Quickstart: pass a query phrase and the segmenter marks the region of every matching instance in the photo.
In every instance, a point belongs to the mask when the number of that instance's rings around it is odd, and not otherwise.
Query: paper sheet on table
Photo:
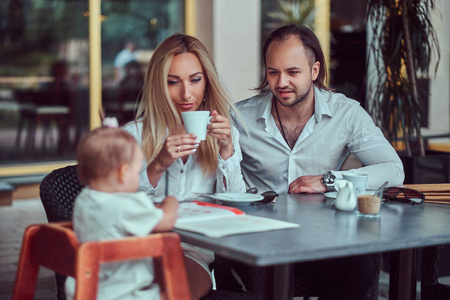
[[[238,234],[259,232],[292,228],[296,228],[301,226],[297,224],[258,216],[247,215],[242,211],[238,209],[225,206],[195,201],[193,202],[180,204],[179,209],[179,216],[174,228],[198,233],[215,238]]]

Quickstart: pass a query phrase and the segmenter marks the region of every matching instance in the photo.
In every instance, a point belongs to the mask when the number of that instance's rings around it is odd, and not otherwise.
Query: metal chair
[[[52,90],[28,91],[16,91],[15,96],[19,104],[19,123],[15,142],[17,150],[20,150],[23,130],[26,124],[25,152],[35,153],[36,135],[37,128],[42,124],[42,135],[41,150],[46,151],[53,137],[52,130],[52,124],[54,123],[57,129],[56,144],[58,153],[62,155],[63,148],[69,146],[69,128],[72,123],[73,113],[72,115],[73,103],[73,93],[69,90]]]
[[[37,281],[39,265],[76,279],[76,286],[75,299],[95,299],[97,295],[98,277],[101,263],[147,258],[152,257],[155,263],[155,279],[159,284],[160,288],[166,299],[190,299],[190,294],[183,255],[179,237],[176,233],[165,233],[153,234],[143,237],[130,237],[114,240],[79,243],[70,223],[55,223],[51,224],[45,224],[29,225],[24,234],[21,252],[14,289],[13,300],[20,300],[33,299]]]

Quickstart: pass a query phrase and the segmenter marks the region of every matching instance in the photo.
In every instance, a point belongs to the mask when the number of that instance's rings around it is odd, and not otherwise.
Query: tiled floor
[[[0,300],[7,300],[11,299],[13,290],[16,272],[23,232],[28,225],[38,223],[43,223],[47,221],[43,207],[39,199],[29,199],[25,200],[15,200],[11,206],[0,206]],[[35,299],[42,300],[54,299],[55,290],[54,283],[54,273],[48,270],[41,268],[35,296]],[[380,287],[379,300],[387,300],[389,276],[386,272],[382,272],[380,278]],[[420,299],[420,288],[418,285],[417,298],[415,299]],[[449,284],[450,277],[444,282]]]
[[[0,300],[11,300],[15,277],[20,250],[23,232],[28,225],[38,223],[43,223],[47,221],[43,207],[39,199],[31,199],[27,200],[15,200],[12,206],[0,206]],[[55,288],[54,287],[54,273],[48,270],[41,268],[38,281],[35,295],[35,299],[43,300],[54,299]]]

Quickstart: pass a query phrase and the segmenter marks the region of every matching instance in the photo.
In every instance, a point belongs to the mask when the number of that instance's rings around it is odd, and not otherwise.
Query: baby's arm
[[[175,197],[171,196],[167,196],[160,205],[158,205],[163,211],[164,213],[162,218],[159,222],[155,227],[152,232],[160,232],[167,231],[172,229],[176,221],[177,217],[178,201]]]

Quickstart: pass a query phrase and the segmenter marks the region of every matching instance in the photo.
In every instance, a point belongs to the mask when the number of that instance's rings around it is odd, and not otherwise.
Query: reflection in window
[[[144,75],[154,48],[167,37],[176,32],[183,32],[184,16],[184,1],[179,0],[165,1],[167,0],[151,1],[143,0],[139,1],[113,1],[109,3],[103,3],[102,13],[105,17],[102,26],[102,64],[103,84],[102,93],[103,109],[106,116],[118,118],[120,125],[133,119],[139,103],[139,98],[144,81]]]
[[[2,0],[0,4],[0,165],[5,165],[52,161],[71,160],[75,158],[74,154],[78,140],[89,129],[89,25],[88,0]],[[102,46],[103,108],[107,116],[116,116],[123,123],[132,119],[142,86],[144,73],[154,48],[166,37],[176,32],[183,32],[184,16],[183,0],[162,1],[138,0],[116,0],[114,1],[102,1]],[[115,62],[118,53],[125,49],[130,43],[135,47],[127,59],[126,54],[120,63]]]

